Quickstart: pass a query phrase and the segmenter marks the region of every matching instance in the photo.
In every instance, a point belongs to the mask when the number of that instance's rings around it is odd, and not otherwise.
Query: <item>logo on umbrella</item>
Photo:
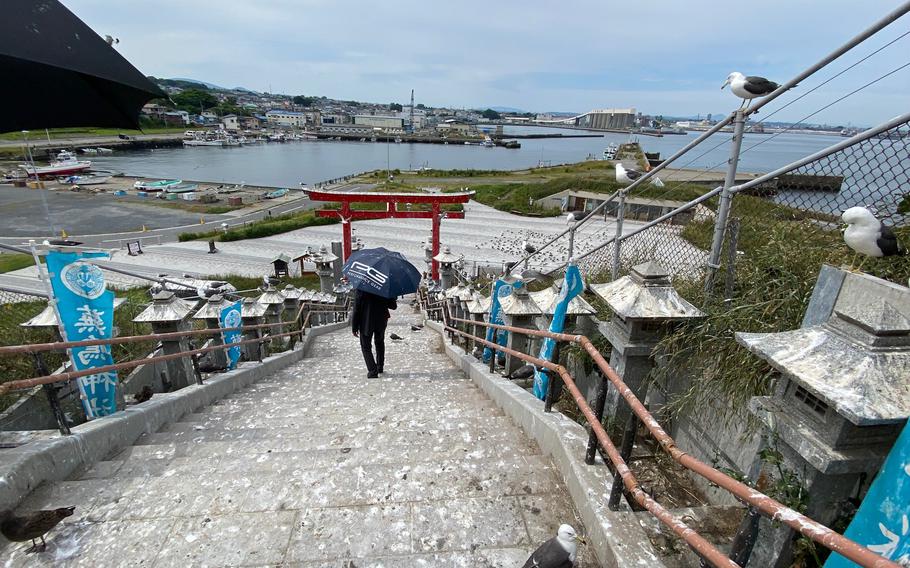
[[[388,279],[387,275],[379,271],[375,268],[357,261],[353,261],[347,275],[353,275],[370,280],[382,287]]]

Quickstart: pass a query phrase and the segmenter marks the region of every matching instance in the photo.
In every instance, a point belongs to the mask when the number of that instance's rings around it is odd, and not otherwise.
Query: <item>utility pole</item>
[[[409,121],[410,131],[413,132],[414,130],[414,89],[411,90],[410,107],[410,114]]]

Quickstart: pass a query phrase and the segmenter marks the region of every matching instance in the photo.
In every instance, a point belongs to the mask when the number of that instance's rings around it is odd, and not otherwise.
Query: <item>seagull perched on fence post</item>
[[[879,258],[888,256],[905,255],[907,251],[890,227],[882,223],[865,207],[855,206],[844,211],[841,218],[845,225],[843,237],[846,244],[857,253],[866,257],[874,257]],[[862,266],[864,259],[856,270],[858,271]],[[851,270],[855,260],[854,254],[854,262],[851,262]]]
[[[732,93],[743,100],[741,108],[746,105],[749,100],[769,95],[781,86],[765,78],[756,76],[744,76],[742,73],[734,71],[727,78],[721,88],[722,91],[727,85],[730,85]]]

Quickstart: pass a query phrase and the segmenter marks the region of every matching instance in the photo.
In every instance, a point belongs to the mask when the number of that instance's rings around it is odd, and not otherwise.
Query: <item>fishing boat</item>
[[[110,181],[111,176],[95,175],[75,175],[73,176],[69,176],[62,178],[61,182],[70,185],[78,185],[82,186],[87,185],[97,185],[106,183]]]
[[[56,176],[80,172],[88,169],[92,166],[92,161],[82,160],[84,161],[77,160],[76,155],[69,151],[63,150],[56,157],[48,166],[34,166],[30,164],[20,164],[19,168],[25,170],[29,176]]]
[[[180,183],[180,184],[169,186],[164,189],[164,193],[186,193],[195,191],[198,187],[198,184],[192,183]]]
[[[147,192],[164,191],[168,188],[180,185],[183,180],[159,180],[155,181],[139,181],[135,182],[133,187],[138,190]]]
[[[481,145],[484,147],[486,147],[490,148],[494,147],[494,144],[492,140],[489,136],[484,136],[484,139]]]
[[[615,159],[616,152],[618,151],[618,145],[611,143],[603,152],[603,160],[611,160]]]
[[[99,147],[95,149],[101,154],[112,154],[114,149],[102,147]]]
[[[266,193],[264,197],[267,199],[274,199],[282,197],[288,194],[288,189],[282,188]]]
[[[98,150],[95,148],[83,148],[82,147],[81,152],[85,154],[94,155],[98,154]]]

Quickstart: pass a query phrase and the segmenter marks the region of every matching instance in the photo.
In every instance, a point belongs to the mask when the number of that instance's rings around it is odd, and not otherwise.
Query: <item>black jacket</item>
[[[356,290],[351,319],[352,329],[364,333],[368,333],[384,329],[390,316],[389,309],[397,309],[397,303],[395,299],[389,299],[366,292]]]

